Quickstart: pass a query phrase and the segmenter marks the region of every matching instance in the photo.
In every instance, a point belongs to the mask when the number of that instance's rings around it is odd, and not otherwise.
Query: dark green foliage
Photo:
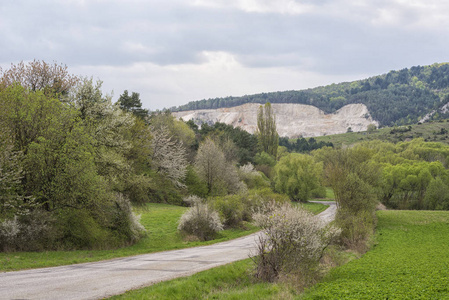
[[[200,130],[198,130],[198,126],[192,122],[186,122],[197,134],[198,141],[203,141],[206,137],[214,137],[220,141],[224,141],[228,139],[232,141],[237,148],[237,161],[241,166],[249,162],[254,163],[254,157],[258,151],[257,146],[258,144],[257,137],[238,127],[233,127],[232,125],[228,125],[224,123],[217,122],[213,125],[209,125],[206,123],[202,124]]]
[[[131,96],[129,95],[127,90],[125,90],[122,95],[121,94],[117,102],[122,110],[126,111],[131,112],[136,116],[144,120],[148,117],[148,113],[149,113],[147,109],[143,109],[142,106],[139,93],[133,92],[132,92]]]
[[[193,195],[195,195],[203,198],[207,196],[208,192],[207,183],[200,179],[200,178],[193,167],[189,165],[187,168],[187,172],[185,180],[185,185],[187,186],[188,194]]]
[[[321,141],[317,142],[315,138],[308,138],[310,139],[303,138],[299,138],[295,140],[297,141],[290,140],[286,137],[282,137],[280,138],[279,139],[279,146],[283,146],[287,148],[289,152],[299,152],[301,153],[308,152],[325,147],[333,147],[333,144],[331,142],[327,142]]]
[[[358,81],[335,84],[306,90],[265,93],[236,97],[218,98],[191,102],[177,108],[171,108],[175,111],[201,109],[210,109],[222,107],[231,107],[249,103],[296,103],[312,105],[317,107],[328,113],[334,112],[347,104],[362,103],[366,105],[373,118],[379,122],[381,126],[387,126],[409,124],[417,122],[423,116],[434,109],[442,106],[448,102],[449,84],[449,64],[436,64],[429,66],[418,66],[398,71],[391,71],[385,74]]]

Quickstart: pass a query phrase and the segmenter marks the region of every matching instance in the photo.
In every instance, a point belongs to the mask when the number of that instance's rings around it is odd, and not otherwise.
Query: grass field
[[[376,235],[377,245],[360,259],[352,261],[346,265],[333,269],[325,279],[305,294],[301,299],[449,299],[449,212],[413,211],[379,211],[379,217],[378,230]]]
[[[148,204],[146,208],[138,210],[137,213],[141,215],[141,222],[148,231],[148,235],[132,246],[112,250],[84,251],[80,250],[72,251],[21,252],[7,253],[0,253],[0,271],[10,271],[24,269],[55,266],[96,261],[114,258],[141,254],[210,244],[236,238],[259,230],[250,224],[247,224],[248,230],[239,229],[225,230],[221,232],[215,240],[206,242],[184,242],[177,230],[177,223],[182,214],[186,211],[186,207],[177,206],[162,204]]]
[[[348,146],[362,141],[377,140],[389,141],[395,143],[409,139],[418,138],[422,138],[428,141],[435,141],[449,144],[449,134],[441,134],[441,130],[449,130],[449,120],[442,120],[428,123],[410,125],[411,130],[406,132],[399,132],[391,133],[392,129],[391,127],[379,129],[369,134],[366,132],[355,132],[347,133],[325,136],[315,137],[316,141],[332,142],[334,145],[339,147],[343,145]]]
[[[256,282],[251,278],[252,263],[249,259],[199,273],[192,276],[161,283],[153,286],[114,297],[113,299],[290,299],[449,299],[449,225],[449,212],[409,211],[380,211],[375,247],[359,259],[332,270],[320,283],[300,296],[286,284],[272,284]]]

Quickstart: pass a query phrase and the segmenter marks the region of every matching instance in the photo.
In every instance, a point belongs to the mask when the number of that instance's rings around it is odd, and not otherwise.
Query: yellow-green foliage
[[[281,158],[274,168],[274,182],[276,191],[287,194],[292,200],[305,202],[309,199],[312,191],[320,186],[320,179],[322,172],[322,164],[316,162],[312,156],[303,154],[291,153]]]

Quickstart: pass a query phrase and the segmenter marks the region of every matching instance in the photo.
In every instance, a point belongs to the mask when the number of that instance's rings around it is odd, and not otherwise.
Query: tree
[[[145,121],[148,116],[148,110],[142,108],[142,105],[139,93],[133,92],[132,93],[130,97],[127,90],[125,90],[122,95],[121,94],[117,102],[122,110],[130,112]]]
[[[209,137],[199,147],[195,161],[195,168],[200,178],[206,182],[209,194],[226,194],[229,192],[236,192],[239,188],[239,181],[237,172],[234,166],[227,161],[223,152]]]
[[[84,248],[105,247],[105,245],[121,245],[137,240],[140,232],[129,205],[129,200],[120,193],[122,179],[128,179],[133,170],[127,158],[133,146],[127,138],[135,120],[131,114],[111,105],[107,98],[103,98],[98,86],[94,87],[91,80],[87,80],[78,86],[80,90],[72,90],[67,103],[62,101],[58,94],[40,89],[33,90],[23,87],[18,83],[11,84],[0,89],[0,125],[2,129],[0,136],[0,198],[2,206],[0,220],[0,248],[13,250],[37,250],[57,248]]]
[[[275,185],[275,189],[279,192],[287,194],[292,200],[306,202],[309,198],[312,191],[320,186],[320,178],[322,171],[322,163],[316,163],[310,155],[291,153],[281,158],[274,168],[275,175],[273,180]]]
[[[268,101],[264,106],[260,105],[257,118],[257,134],[261,151],[263,151],[273,156],[273,157],[277,157],[277,150],[279,143],[279,138],[278,134],[276,130],[276,123],[275,116],[272,110],[271,104]]]
[[[344,209],[358,206],[351,203],[366,200],[354,194],[348,194],[347,187],[351,177],[349,176],[352,172],[360,181],[356,181],[362,184],[366,184],[370,187],[367,191],[370,193],[369,202],[365,208],[367,210],[372,210],[375,208],[376,200],[374,188],[379,186],[380,172],[380,166],[372,160],[375,151],[361,145],[359,145],[353,148],[339,149],[323,148],[315,152],[316,159],[324,162],[324,176],[327,182],[332,188],[334,192],[337,204],[339,208]]]
[[[21,184],[21,180],[23,176],[20,161],[22,157],[22,153],[18,151],[14,151],[12,142],[9,133],[5,131],[6,127],[1,127],[4,129],[0,133],[0,222],[4,220],[12,217],[16,214],[24,213],[26,209],[26,205],[24,206]]]
[[[165,126],[159,129],[152,128],[153,136],[151,147],[152,147],[153,152],[151,157],[154,168],[159,172],[163,174],[173,182],[177,187],[186,187],[182,182],[184,180],[187,170],[186,152],[184,147],[181,142],[174,140]]]
[[[67,66],[62,64],[58,65],[57,63],[51,64],[46,63],[45,61],[34,60],[26,64],[22,61],[16,65],[12,64],[10,69],[3,73],[1,82],[6,86],[9,86],[15,83],[19,84],[25,88],[34,91],[40,90],[47,94],[52,93],[55,95],[67,95],[70,89],[75,86],[79,79],[78,77],[68,73]]]
[[[367,132],[370,134],[374,132],[377,128],[375,124],[369,124],[367,127]]]

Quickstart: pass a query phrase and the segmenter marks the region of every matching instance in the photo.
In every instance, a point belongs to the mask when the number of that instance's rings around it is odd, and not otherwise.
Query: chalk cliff
[[[342,133],[346,133],[349,127],[354,131],[365,131],[370,123],[378,126],[378,122],[372,119],[367,108],[364,104],[351,104],[343,107],[334,113],[330,114],[326,114],[321,110],[311,105],[293,104],[281,104],[273,103],[272,107],[276,120],[277,131],[281,137],[286,136],[291,138],[304,137],[311,137]],[[187,121],[192,119],[198,124],[206,123],[211,124],[218,122],[229,124],[235,127],[239,127],[251,133],[255,133],[257,126],[257,111],[260,105],[255,103],[249,103],[244,105],[228,108],[211,109],[175,112],[174,116]]]

